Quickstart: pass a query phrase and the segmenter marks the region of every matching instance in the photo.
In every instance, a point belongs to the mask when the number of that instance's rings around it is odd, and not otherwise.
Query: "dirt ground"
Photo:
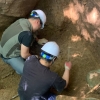
[[[56,41],[60,47],[60,54],[58,57],[57,61],[52,66],[51,70],[57,72],[61,77],[64,71],[64,62],[70,60],[72,63],[72,68],[70,71],[70,79],[69,84],[67,89],[66,89],[61,93],[60,94],[65,96],[76,97],[88,97],[100,99],[100,93],[98,92],[94,92],[87,95],[85,94],[92,88],[88,87],[87,80],[87,75],[90,71],[99,69],[100,68],[99,57],[99,51],[100,47],[99,42],[100,41],[99,38],[96,38],[96,41],[93,43],[90,42],[92,41],[87,41],[81,33],[80,35],[80,31],[77,30],[76,25],[77,24],[73,24],[73,22],[67,19],[64,19],[63,23],[60,25],[56,25],[60,23],[61,22],[57,23],[57,21],[55,24],[48,22],[47,23],[45,27],[41,32],[40,30],[40,37],[45,37],[47,39],[50,41]],[[10,100],[13,96],[17,95],[17,89],[20,78],[20,75],[16,74],[12,68],[9,65],[5,64],[0,58],[0,100]],[[37,54],[40,51],[38,46],[36,46]],[[19,97],[18,97],[13,100],[19,100]],[[91,100],[96,100],[94,99],[88,99]],[[65,99],[68,100],[72,100],[70,99]],[[77,99],[72,99],[75,100],[79,100]],[[58,17],[58,21],[59,19],[59,15]],[[58,100],[62,100],[64,99],[60,99]],[[46,1],[45,3],[47,3]],[[56,0],[55,1],[56,3]],[[55,8],[56,10],[56,7]],[[42,33],[42,36],[41,35]]]
[[[62,92],[61,94],[63,95],[79,97],[84,97],[84,95],[88,92],[90,88],[88,87],[86,79],[87,75],[88,72],[92,70],[99,69],[100,65],[99,63],[97,63],[93,56],[91,51],[88,48],[87,42],[82,37],[75,33],[78,33],[73,24],[72,23],[68,23],[67,28],[68,29],[61,32],[61,29],[57,28],[54,28],[47,25],[45,29],[43,31],[44,37],[45,37],[49,40],[55,41],[59,44],[60,48],[60,54],[57,60],[54,64],[51,69],[56,72],[61,76],[62,76],[64,69],[64,62],[68,60],[69,58],[72,63],[72,68],[70,72],[70,81],[67,89]],[[14,96],[17,94],[17,89],[20,78],[20,75],[16,74],[10,66],[6,64],[0,59],[0,100],[9,100]],[[92,97],[96,97],[100,99],[100,98],[99,94],[92,94],[93,96],[89,95]],[[68,48],[70,52],[69,53],[69,57],[68,54]],[[19,100],[19,98],[14,99],[17,100]],[[44,33],[48,33],[49,34],[44,34]],[[38,46],[37,47],[38,49]]]

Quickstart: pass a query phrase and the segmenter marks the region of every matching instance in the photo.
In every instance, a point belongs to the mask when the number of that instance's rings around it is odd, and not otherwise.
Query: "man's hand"
[[[40,39],[38,39],[38,44],[43,45],[48,42],[48,40],[44,38]]]
[[[65,62],[65,70],[70,70],[72,65],[71,62]]]

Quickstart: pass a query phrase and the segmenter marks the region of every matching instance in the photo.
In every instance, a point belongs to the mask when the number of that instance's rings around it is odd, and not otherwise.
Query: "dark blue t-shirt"
[[[31,32],[29,31],[24,31],[20,33],[18,37],[19,43],[25,45],[26,47],[30,47],[33,40],[33,36]]]
[[[41,65],[41,64],[38,59],[39,58],[37,58],[33,55],[29,57],[28,58],[25,63],[23,71],[23,76],[22,74],[21,80],[19,85],[19,89],[21,93],[21,94],[24,98],[24,100],[34,100],[31,98],[37,97],[35,96],[39,97],[43,96],[51,87],[55,88],[58,92],[61,92],[64,88],[66,85],[66,81],[60,77],[55,73],[49,70],[50,69],[45,66]],[[42,99],[37,99],[40,100]]]

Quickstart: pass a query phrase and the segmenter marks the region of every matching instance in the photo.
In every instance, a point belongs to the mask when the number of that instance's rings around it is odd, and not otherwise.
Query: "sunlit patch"
[[[97,36],[98,37],[100,38],[100,32],[99,34],[97,30],[95,30],[93,35],[95,40]]]
[[[61,95],[58,97],[62,98],[62,95]]]
[[[77,100],[77,98],[76,97],[72,97],[73,100]]]
[[[73,23],[74,24],[76,24],[76,27],[77,29],[87,41],[89,41],[93,43],[96,39],[96,37],[99,37],[100,39],[100,27],[99,29],[100,23],[100,15],[99,8],[96,8],[94,5],[94,7],[90,12],[90,8],[92,8],[88,6],[84,6],[89,3],[85,0],[79,2],[79,0],[72,0],[74,1],[68,4],[70,5],[66,6],[67,7],[63,9],[63,13],[64,17],[66,17],[70,19]],[[95,4],[99,5],[97,6],[99,7],[100,2],[96,2],[95,0]],[[92,27],[94,27],[93,31],[92,29],[91,31]],[[78,41],[74,39],[73,39],[73,41]]]
[[[71,40],[74,42],[81,41],[81,37],[76,35],[77,36],[72,35]]]
[[[74,91],[77,90],[78,87],[76,87],[75,86]]]
[[[98,76],[98,74],[97,73],[93,73],[91,74],[90,75],[90,79],[91,79]]]
[[[100,26],[100,13],[99,16],[96,22],[94,27],[98,29]]]
[[[85,93],[82,97],[82,98],[86,98],[86,94]]]
[[[89,13],[87,15],[87,21],[92,24],[96,24],[98,17],[99,13],[97,9],[96,8],[92,8],[94,9]]]
[[[83,98],[87,97],[86,96],[85,91],[86,87],[84,86],[80,91],[81,94],[79,95]]]
[[[70,6],[69,7],[64,9],[63,11],[64,15],[64,17],[67,17],[72,20],[73,24],[74,23],[78,20],[79,16],[79,14],[78,14],[74,4],[72,3],[68,5]]]
[[[85,91],[82,90],[80,95],[81,97],[85,95]]]
[[[98,31],[100,31],[100,28],[98,26]],[[99,34],[100,34],[100,33],[99,32]]]
[[[79,0],[73,0],[75,5],[75,7],[77,11],[77,12],[82,13],[84,12],[84,5],[82,5],[77,1]]]
[[[77,0],[74,0],[74,3],[70,3],[68,7],[64,9],[63,8],[64,17],[66,17],[70,19],[72,19],[70,20],[74,23],[76,23],[76,22],[79,18],[79,13],[83,13],[84,11],[84,6],[79,4]]]
[[[82,55],[79,55],[81,54],[76,53],[71,56],[74,58]]]
[[[92,38],[91,37],[89,33],[88,33],[86,29],[82,29],[81,33],[87,41],[90,40],[92,42],[94,42],[94,39]]]

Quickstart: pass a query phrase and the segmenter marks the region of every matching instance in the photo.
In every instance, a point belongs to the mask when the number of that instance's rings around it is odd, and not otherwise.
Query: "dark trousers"
[[[25,91],[20,91],[22,90],[18,89],[18,92],[20,99],[21,100],[56,100],[56,95],[50,92],[47,92],[45,95],[41,96],[36,96],[30,97],[28,98],[24,96],[28,94],[25,94]],[[31,99],[29,99],[29,98],[30,98]]]

